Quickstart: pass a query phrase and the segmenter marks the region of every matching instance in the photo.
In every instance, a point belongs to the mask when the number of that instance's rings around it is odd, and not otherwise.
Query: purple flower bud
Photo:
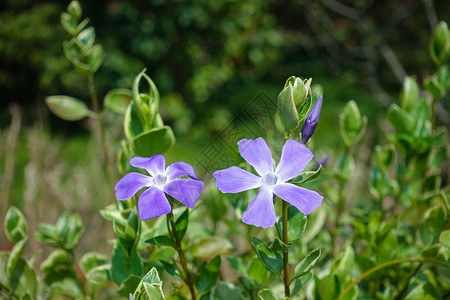
[[[322,103],[322,96],[319,96],[319,97],[314,106],[307,117],[302,127],[301,132],[302,144],[306,144],[313,134],[317,126],[319,119]]]
[[[330,157],[328,156],[330,155],[326,155],[326,156],[317,162],[313,169],[315,171],[317,171],[319,168],[321,164],[324,168],[327,163]]]

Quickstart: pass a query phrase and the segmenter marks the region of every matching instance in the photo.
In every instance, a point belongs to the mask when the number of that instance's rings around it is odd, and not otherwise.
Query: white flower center
[[[272,187],[276,185],[277,184],[278,176],[274,173],[268,173],[264,175],[261,180],[263,186],[268,187]]]
[[[153,177],[153,182],[155,186],[161,187],[165,185],[166,181],[167,180],[165,175],[161,174],[157,174],[157,175]]]

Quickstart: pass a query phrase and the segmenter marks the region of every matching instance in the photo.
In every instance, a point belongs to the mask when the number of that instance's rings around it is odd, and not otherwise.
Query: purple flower
[[[274,194],[294,206],[301,212],[306,215],[310,214],[313,210],[320,206],[323,198],[319,193],[286,182],[299,175],[313,158],[313,153],[303,144],[291,139],[287,140],[283,147],[280,161],[274,172],[272,157],[270,150],[263,138],[255,139],[244,139],[238,142],[240,155],[253,167],[260,176],[257,176],[235,166],[214,172],[213,176],[216,180],[216,186],[224,193],[236,193],[255,188],[260,188],[258,194],[249,204],[242,217],[242,221],[247,224],[265,228],[274,226],[276,218],[273,202]]]
[[[159,154],[149,158],[143,157],[135,157],[130,160],[130,164],[137,168],[144,168],[151,176],[144,175],[134,172],[129,173],[122,178],[115,186],[117,200],[127,200],[137,193],[142,187],[149,187],[141,195],[138,202],[139,217],[143,220],[156,217],[169,213],[171,210],[171,206],[165,194],[169,195],[188,207],[192,209],[202,191],[204,185],[202,181],[198,180],[193,168],[189,164],[182,162],[173,163],[165,169],[165,160],[163,156]],[[187,176],[193,179],[180,178]]]
[[[321,110],[322,102],[322,96],[319,96],[319,97],[312,109],[308,115],[302,127],[301,132],[302,144],[306,144],[313,134],[317,126],[319,119]]]

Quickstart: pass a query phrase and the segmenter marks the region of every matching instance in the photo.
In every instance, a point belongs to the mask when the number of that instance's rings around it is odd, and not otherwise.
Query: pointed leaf
[[[175,138],[172,129],[168,126],[163,126],[165,127],[152,129],[148,131],[142,133],[135,137],[132,142],[134,154],[138,156],[148,157],[152,156],[156,154],[161,154],[167,151],[175,142]]]
[[[81,100],[72,97],[61,95],[52,96],[46,97],[46,101],[47,105],[52,112],[59,117],[65,120],[73,121],[80,120],[86,117],[90,114],[89,110],[86,104]]]
[[[274,252],[270,250],[266,244],[261,240],[256,237],[252,237],[252,243],[259,258],[261,262],[270,272],[280,274],[283,268],[283,261],[281,256],[278,252]]]
[[[8,210],[5,217],[4,221],[4,225],[5,233],[7,237],[11,242],[16,243],[23,239],[27,237],[27,232],[28,226],[25,218],[21,211],[15,206],[11,206]]]

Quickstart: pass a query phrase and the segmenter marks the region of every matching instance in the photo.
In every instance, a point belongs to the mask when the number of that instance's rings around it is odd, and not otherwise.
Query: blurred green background
[[[133,0],[86,0],[81,2],[84,17],[88,17],[96,30],[96,42],[103,45],[105,52],[104,62],[94,77],[100,99],[112,88],[130,88],[134,78],[144,67],[157,85],[162,98],[161,113],[165,122],[173,127],[178,143],[169,155],[175,159],[188,161],[231,122],[252,99],[263,93],[275,101],[288,76],[313,77],[313,84],[321,85],[324,95],[322,114],[314,139],[314,147],[324,156],[339,144],[337,130],[338,114],[348,100],[354,99],[369,120],[369,129],[365,141],[369,146],[377,143],[377,131],[386,127],[378,122],[378,114],[397,98],[404,75],[415,75],[419,82],[435,70],[427,49],[431,33],[439,20],[450,20],[450,1],[414,0],[391,1],[349,0],[344,1],[326,0],[269,1],[259,0],[221,1],[199,0],[195,1]],[[63,209],[81,211],[88,228],[103,225],[97,211],[109,202],[106,181],[102,178],[101,163],[95,159],[96,155],[85,155],[99,151],[96,142],[89,135],[90,123],[86,121],[73,123],[60,120],[49,112],[44,103],[45,96],[59,94],[68,95],[90,101],[86,78],[78,74],[63,54],[62,42],[69,38],[60,24],[60,15],[70,1],[4,0],[0,2],[0,169],[1,199],[0,214],[3,219],[7,206],[14,204],[22,207],[33,202],[25,212],[32,222],[55,220]],[[118,115],[105,115],[110,131],[111,140],[118,140],[123,133]]]

